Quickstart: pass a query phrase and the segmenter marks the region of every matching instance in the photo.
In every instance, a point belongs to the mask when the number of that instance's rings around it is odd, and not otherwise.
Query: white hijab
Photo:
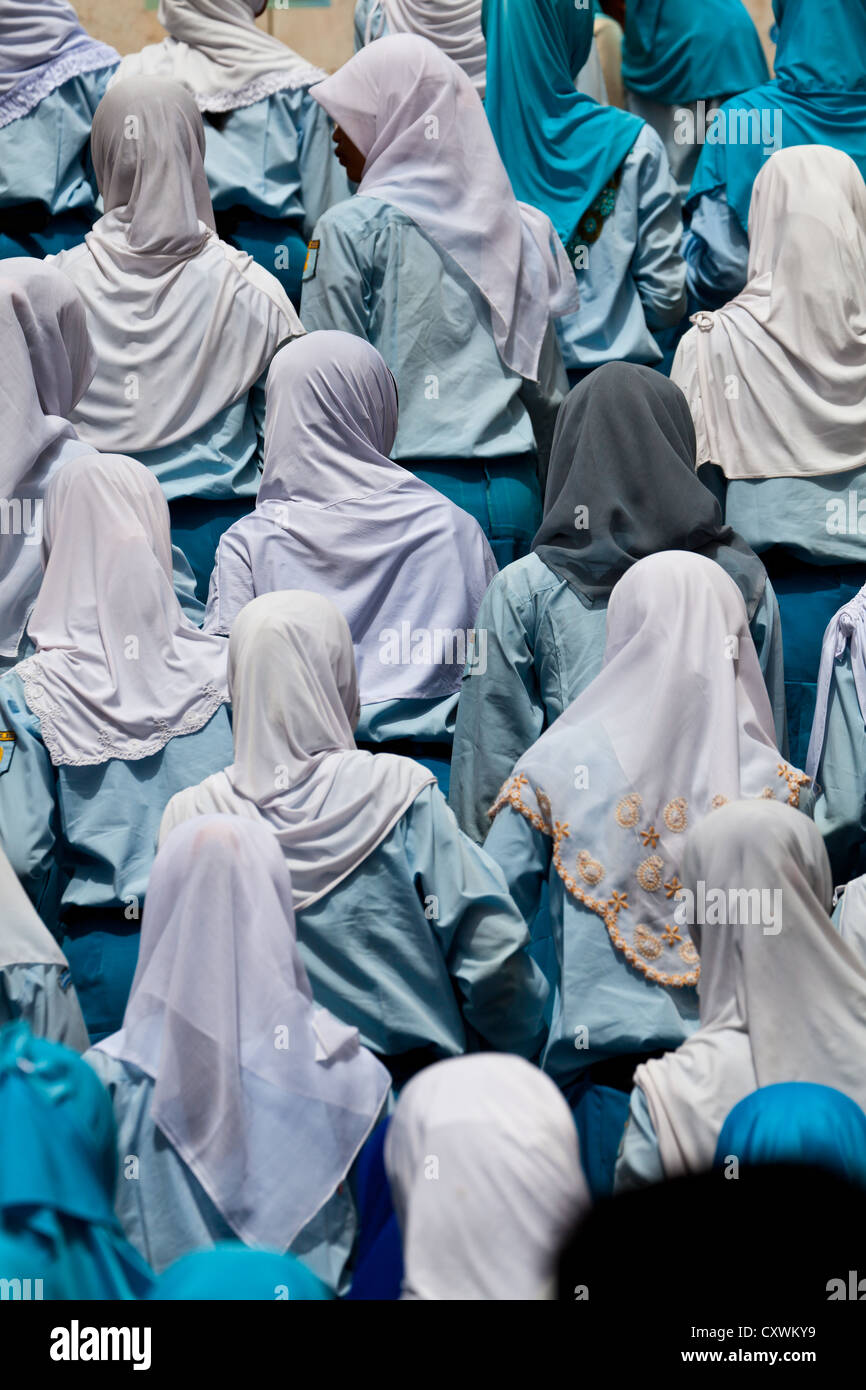
[[[165,40],[124,58],[114,80],[137,76],[156,76],[179,81],[190,91],[201,111],[224,112],[251,105],[279,91],[309,85],[324,78],[323,72],[255,24],[256,13],[262,7],[259,0],[160,0],[158,19],[169,35]]]
[[[404,1269],[403,1300],[534,1300],[552,1297],[558,1253],[577,1221],[590,1206],[590,1196],[580,1162],[577,1129],[566,1101],[548,1076],[521,1058],[487,1053],[447,1060],[430,1066],[411,1080],[401,1094],[385,1140],[385,1162],[403,1240]]]
[[[537,380],[540,351],[550,318],[577,308],[575,275],[546,216],[516,201],[479,98],[466,74],[430,42],[411,33],[384,37],[360,51],[338,71],[310,91],[366,158],[358,194],[377,198],[402,210],[475,285],[490,308],[493,336],[504,365],[529,380]]]
[[[806,762],[806,770],[812,780],[817,776],[824,749],[828,708],[836,663],[850,650],[850,660],[854,684],[861,715],[866,726],[866,585],[854,598],[837,612],[825,631],[818,675],[816,704]]]
[[[155,1081],[150,1115],[238,1237],[247,1244],[284,1251],[335,1192],[377,1120],[391,1083],[386,1069],[360,1044],[357,1032],[314,1004],[308,978],[298,951],[290,878],[274,839],[263,825],[213,815],[176,829],[156,856],[148,886],[138,963],[121,1030],[99,1044],[100,1050],[139,1067]]]
[[[486,82],[486,44],[481,26],[481,0],[383,0],[386,21],[390,34],[409,33],[427,39],[439,48],[466,73],[480,97],[484,97]]]
[[[172,798],[162,819],[160,843],[175,824],[194,816],[216,812],[264,819],[277,837],[290,870],[296,912],[318,901],[354,871],[391,831],[424,787],[436,782],[432,774],[412,760],[384,753],[375,755],[357,750],[352,735],[360,710],[351,637],[347,623],[327,599],[305,591],[280,591],[253,599],[234,623],[229,645],[229,688],[232,702],[234,757],[232,766]]]
[[[754,183],[749,220],[749,281],[740,295],[716,313],[697,315],[694,341],[697,355],[697,381],[706,428],[708,460],[720,466],[728,478],[819,477],[866,467],[866,187],[856,163],[842,151],[822,146],[797,146],[773,153]]]
[[[80,289],[98,361],[97,375],[72,416],[80,437],[101,451],[136,453],[175,443],[207,425],[220,411],[243,397],[262,374],[279,344],[304,330],[277,280],[217,237],[203,161],[205,142],[201,115],[186,88],[162,79],[138,78],[113,86],[99,105],[93,122],[91,155],[106,213],[86,236],[84,244],[51,259]]]
[[[866,966],[835,930],[828,915],[832,898],[830,866],[820,833],[809,818],[777,804],[761,802],[726,806],[689,837],[684,861],[687,878],[727,894],[745,889],[782,892],[781,931],[768,935],[760,925],[703,926],[690,929],[702,959],[699,1030],[673,1053],[638,1067],[634,1079],[646,1096],[667,1177],[710,1168],[723,1122],[735,1104],[758,1088],[795,1081],[823,1084],[842,1091],[863,1107],[866,1102]]]
[[[264,466],[255,513],[235,524],[221,540],[211,584],[207,630],[228,634],[240,608],[249,599],[249,578],[257,595],[279,589],[308,588],[332,601],[348,621],[354,643],[361,703],[397,698],[431,698],[459,691],[476,614],[496,565],[483,533],[473,518],[387,457],[397,429],[397,394],[394,380],[380,354],[366,340],[339,331],[318,331],[279,351],[268,374]],[[402,639],[407,628],[415,642],[413,659],[405,665]],[[245,581],[236,599],[232,595],[232,574],[240,568]]]
[[[27,629],[37,652],[11,669],[22,679],[27,706],[40,719],[42,739],[54,765],[94,766],[110,759],[137,760],[159,752],[175,736],[198,731],[227,699],[225,640],[204,634],[184,617],[174,592],[168,506],[157,481],[145,467],[128,458],[90,455],[68,461],[52,480],[46,493],[42,547],[44,579]]]
[[[63,275],[37,259],[23,257],[0,260],[0,432],[0,496],[8,506],[9,524],[0,529],[0,655],[14,658],[42,579],[39,538],[44,492],[53,470],[73,454],[92,451],[79,442],[68,417],[92,378],[97,363],[87,333],[85,307],[73,285]]]
[[[679,987],[696,985],[700,973],[697,952],[673,917],[683,876],[683,834],[725,801],[759,797],[784,799],[797,806],[804,775],[786,766],[776,748],[773,717],[740,590],[718,563],[690,552],[666,551],[638,560],[614,586],[607,612],[607,639],[602,672],[519,761],[492,808],[493,815],[509,805],[554,840],[553,863],[568,892],[597,916],[630,966],[655,985]]]
[[[121,60],[114,49],[90,37],[82,27],[72,6],[64,0],[3,0],[0,9],[0,128],[29,113],[51,92],[74,77],[116,64]]]

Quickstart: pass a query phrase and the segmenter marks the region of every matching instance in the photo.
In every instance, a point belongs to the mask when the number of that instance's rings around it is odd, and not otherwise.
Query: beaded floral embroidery
[[[590,246],[596,243],[601,235],[605,223],[615,209],[618,191],[622,180],[622,168],[620,168],[597,196],[591,205],[582,216],[568,246],[568,254],[573,261],[579,246]]]

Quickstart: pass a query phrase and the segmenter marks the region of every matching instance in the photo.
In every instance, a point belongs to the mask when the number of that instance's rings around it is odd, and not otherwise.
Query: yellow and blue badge
[[[319,238],[309,241],[303,272],[302,281],[305,282],[315,277],[320,244]]]
[[[11,764],[12,757],[17,740],[16,735],[9,731],[0,730],[0,775],[6,772]]]

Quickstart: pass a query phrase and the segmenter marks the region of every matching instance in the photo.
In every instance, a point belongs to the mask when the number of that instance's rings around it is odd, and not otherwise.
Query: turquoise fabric
[[[220,539],[224,532],[254,508],[256,498],[241,496],[216,499],[205,497],[179,497],[169,503],[172,542],[183,554],[192,570],[195,581],[195,596],[206,605],[211,576]]]
[[[73,1053],[61,1045],[34,1038],[26,1024],[18,1022],[0,1031],[0,1277],[20,1278],[23,1270],[36,1270],[48,1282],[48,1297],[70,1299],[133,1299],[145,1296],[152,1283],[150,1271],[122,1237],[111,1207],[117,1168],[116,1135],[109,1098],[90,1069]]]
[[[644,126],[640,120],[616,108],[603,106],[576,90],[573,82],[591,53],[594,17],[592,7],[580,8],[571,0],[483,0],[482,23],[487,42],[487,77],[485,107],[498,148],[518,199],[546,211],[567,250],[573,255],[580,221],[624,161]]]
[[[514,457],[487,461],[407,460],[406,465],[412,472],[476,519],[487,537],[499,568],[527,554],[541,519],[542,501],[535,455],[519,455]]]
[[[301,231],[283,222],[257,215],[241,209],[230,213],[216,214],[217,232],[223,240],[248,254],[280,282],[296,310],[300,307],[303,270],[307,253],[307,240]]]
[[[581,1081],[568,1096],[579,1135],[581,1164],[594,1200],[610,1196],[613,1190],[616,1161],[629,1109],[629,1094],[604,1085],[586,1084]]]
[[[630,0],[627,5],[622,70],[624,83],[632,90],[667,104],[681,104],[720,95],[730,96],[769,80],[769,72],[759,34],[742,0],[644,0]]]
[[[715,1167],[724,1167],[732,1156],[737,1158],[741,1169],[767,1164],[796,1163],[825,1168],[861,1186],[866,1186],[866,1114],[851,1098],[834,1088],[810,1083],[793,1082],[762,1087],[737,1104],[730,1112],[721,1130],[714,1160]]]
[[[161,1275],[149,1296],[153,1300],[176,1301],[327,1301],[333,1297],[331,1291],[294,1256],[246,1249],[241,1245],[226,1242],[206,1251],[194,1252],[178,1260]]]
[[[62,962],[32,964],[22,963],[0,967],[0,1025],[19,1020],[26,1022],[35,1036],[61,1043],[80,1054],[89,1046],[88,1035],[69,969]]]
[[[781,112],[781,147],[809,144],[827,145],[847,152],[866,177],[866,0],[773,0],[778,29],[774,80],[747,91],[724,105],[723,112],[750,111],[765,112],[771,120]],[[765,160],[766,145],[752,140],[704,145],[688,199],[692,208],[701,196],[721,191],[745,231],[747,227],[753,183]]]

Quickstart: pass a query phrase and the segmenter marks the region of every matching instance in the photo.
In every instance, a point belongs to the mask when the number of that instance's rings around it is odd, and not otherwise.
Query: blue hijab
[[[59,1044],[34,1038],[26,1023],[18,1020],[0,1031],[0,1277],[21,1278],[23,1271],[37,1268],[45,1283],[43,1297],[55,1299],[133,1299],[143,1297],[153,1283],[151,1272],[123,1236],[112,1207],[117,1173],[116,1131],[110,1098],[93,1070],[77,1055]]]
[[[250,1250],[239,1243],[226,1242],[209,1249],[188,1254],[175,1261],[159,1278],[150,1296],[154,1300],[177,1301],[326,1301],[334,1297],[329,1288],[292,1255]]]
[[[593,8],[576,9],[575,0],[482,0],[482,23],[487,43],[487,78],[485,108],[494,136],[517,198],[546,212],[571,257],[579,240],[578,225],[620,168],[645,123],[616,108],[606,107],[574,89],[574,80],[589,57],[593,39]]]
[[[727,1156],[736,1156],[743,1167],[774,1164],[803,1164],[826,1169],[866,1188],[866,1115],[854,1101],[838,1090],[822,1085],[800,1082],[771,1085],[757,1090],[736,1105],[726,1119],[719,1138],[714,1163],[716,1167],[723,1167]]]
[[[811,144],[832,146],[850,155],[866,178],[866,0],[773,0],[778,27],[775,79],[728,102],[723,110],[781,111],[781,141],[783,147]],[[753,183],[764,162],[766,147],[759,143],[727,144],[705,144],[699,159],[687,205],[692,208],[700,196],[722,192],[743,228],[747,232]]]
[[[742,0],[630,0],[627,4],[622,76],[628,89],[659,102],[674,105],[712,97],[731,96],[769,80],[769,72],[759,34]]]

